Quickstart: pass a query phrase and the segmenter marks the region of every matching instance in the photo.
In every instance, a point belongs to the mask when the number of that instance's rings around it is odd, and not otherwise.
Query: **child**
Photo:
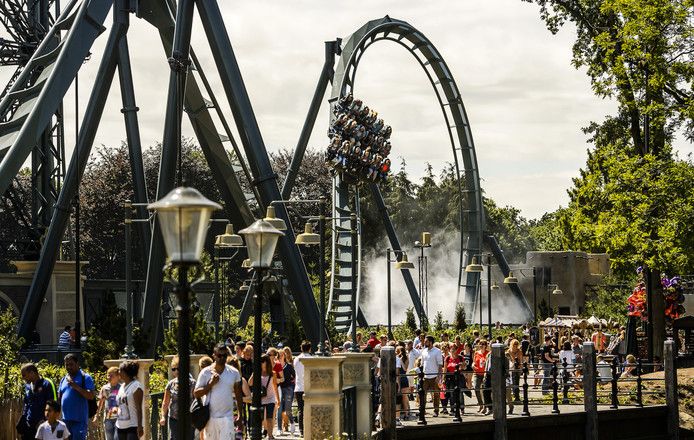
[[[69,439],[71,435],[67,427],[64,422],[58,420],[61,411],[60,404],[54,400],[48,400],[45,409],[45,413],[46,421],[39,425],[35,439],[51,440],[58,439]]]

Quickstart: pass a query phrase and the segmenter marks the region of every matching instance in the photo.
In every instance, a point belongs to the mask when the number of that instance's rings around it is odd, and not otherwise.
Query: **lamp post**
[[[547,287],[548,293],[549,293],[551,288],[551,294],[548,294],[548,302],[549,314],[553,314],[552,308],[551,305],[551,296],[554,295],[562,295],[563,291],[559,289],[559,288],[557,284],[553,284],[549,283]]]
[[[420,300],[424,306],[426,314],[428,315],[428,260],[424,253],[425,248],[431,247],[431,233],[427,232],[422,232],[421,237],[421,241],[415,241],[414,247],[420,249],[420,254],[418,257],[418,274],[419,286]]]
[[[473,256],[470,264],[466,266],[465,271],[469,273],[476,273],[481,274],[483,271],[483,266],[477,262],[477,256]],[[481,282],[482,281],[478,280],[479,286],[479,303],[480,319],[479,323],[480,327],[480,332],[482,328],[482,318],[481,295]]]
[[[307,222],[305,226],[305,231],[297,236],[295,242],[298,245],[303,245],[307,246],[319,244],[319,260],[318,264],[319,278],[320,314],[319,329],[318,333],[319,337],[316,354],[319,355],[329,355],[324,346],[324,342],[328,336],[325,331],[326,302],[325,293],[325,285],[326,281],[325,272],[325,228],[326,214],[325,216],[327,198],[322,195],[319,200],[318,234],[314,234],[312,224]]]
[[[190,385],[188,380],[190,361],[190,330],[191,326],[190,309],[190,296],[191,290],[187,275],[190,267],[199,264],[209,220],[214,210],[221,209],[220,205],[205,198],[196,189],[188,187],[178,187],[157,202],[148,205],[148,209],[155,210],[165,246],[171,264],[178,269],[178,283],[175,289],[178,301],[176,309],[178,316],[178,335],[179,374],[184,380],[179,381],[178,424],[178,438],[184,439],[191,437],[190,404]]]
[[[254,346],[253,373],[254,381],[252,389],[251,422],[251,440],[262,440],[261,387],[261,364],[262,324],[262,300],[264,292],[263,270],[270,268],[278,239],[285,234],[279,230],[266,220],[257,220],[250,226],[238,232],[245,237],[251,267],[256,271],[260,285],[255,294],[254,323]]]
[[[351,351],[358,352],[359,348],[357,342],[357,316],[358,312],[357,295],[357,261],[356,250],[358,236],[357,225],[357,216],[354,212],[350,214],[351,256],[351,277],[352,296],[351,300],[352,310],[352,315],[351,336],[352,342]]]
[[[533,319],[536,323],[537,321],[537,270],[535,266],[532,267],[533,287]],[[504,284],[518,284],[518,279],[513,275],[513,271],[509,271],[509,276],[504,279]],[[524,269],[520,268],[515,270],[519,272],[523,275],[525,275]]]
[[[126,200],[124,204],[125,217],[124,221],[125,229],[125,245],[126,251],[125,260],[125,282],[126,304],[126,344],[124,358],[131,359],[135,358],[133,345],[132,332],[133,316],[132,305],[132,289],[131,285],[132,273],[131,250],[131,235],[132,213],[132,204],[130,200]]]
[[[407,270],[414,269],[414,264],[408,261],[407,254],[401,250],[395,250],[388,248],[386,252],[387,270],[387,315],[388,337],[391,341],[393,337],[392,331],[391,310],[391,263],[395,263],[395,268],[401,270]],[[395,260],[391,259],[391,251],[395,255]],[[400,258],[397,258],[399,254]]]
[[[215,329],[215,339],[219,341],[220,304],[219,271],[220,252],[224,249],[234,247],[236,248],[243,247],[243,241],[241,237],[234,233],[233,225],[231,223],[227,223],[224,234],[217,235],[216,238],[214,248],[214,261],[215,287],[213,299],[213,310]]]

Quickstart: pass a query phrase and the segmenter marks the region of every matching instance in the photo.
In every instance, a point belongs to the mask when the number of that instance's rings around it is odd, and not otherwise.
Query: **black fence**
[[[667,405],[672,415],[671,425],[676,419],[676,375],[671,340],[666,345],[666,363],[649,363],[639,359],[621,363],[616,357],[596,356],[593,345],[583,346],[584,362],[571,362],[565,358],[551,362],[512,362],[501,345],[495,345],[487,360],[491,368],[477,374],[467,369],[464,363],[451,372],[426,372],[419,368],[406,374],[393,374],[395,389],[381,385],[380,393],[392,393],[393,399],[381,399],[381,402],[395,402],[382,410],[382,415],[393,421],[382,426],[401,426],[406,422],[416,421],[417,425],[427,425],[433,416],[439,420],[445,417],[447,422],[462,422],[465,412],[494,416],[495,421],[501,417],[505,420],[507,414],[526,416],[546,416],[585,411],[595,414],[598,409],[612,409],[654,407]],[[664,376],[647,374],[666,369]],[[385,365],[382,351],[381,365]],[[389,373],[381,370],[381,375]]]
[[[358,435],[357,430],[357,390],[356,386],[351,386],[343,388],[342,400],[343,428],[342,430],[347,439],[352,440],[356,440]]]

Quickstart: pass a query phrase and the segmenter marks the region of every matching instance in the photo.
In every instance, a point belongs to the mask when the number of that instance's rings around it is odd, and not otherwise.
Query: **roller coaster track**
[[[445,120],[453,154],[453,162],[458,184],[457,190],[460,203],[460,246],[458,294],[463,290],[463,303],[468,311],[473,309],[479,273],[467,273],[463,270],[473,256],[481,253],[483,244],[484,216],[478,168],[472,135],[460,92],[450,70],[440,53],[424,34],[406,22],[387,17],[370,21],[346,38],[334,77],[330,102],[334,105],[340,97],[354,92],[356,74],[359,62],[368,47],[379,41],[391,41],[401,46],[411,53],[426,74],[434,90]],[[339,218],[334,223],[331,290],[329,308],[334,315],[338,329],[343,330],[351,326],[351,316],[347,304],[351,303],[353,293],[357,295],[357,305],[361,289],[351,287],[351,252],[352,246],[347,224],[342,218],[353,212],[359,216],[359,195],[354,188],[335,178],[333,184],[333,217]],[[425,318],[414,284],[408,271],[403,271],[403,276],[420,318]],[[382,215],[393,249],[401,249],[396,234],[386,211],[382,208]],[[359,238],[356,247],[358,253],[357,280],[361,280],[361,243]],[[374,196],[382,201],[379,188],[374,183],[371,188]]]

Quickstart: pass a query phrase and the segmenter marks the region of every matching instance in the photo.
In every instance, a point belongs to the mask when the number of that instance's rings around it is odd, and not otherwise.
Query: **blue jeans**
[[[108,440],[117,440],[116,429],[115,425],[116,419],[105,419],[104,422],[104,429],[105,439]]]
[[[292,406],[294,394],[294,390],[293,387],[287,387],[285,388],[281,388],[281,399],[279,405],[279,409],[277,413],[277,422],[278,430],[281,431],[282,429],[282,413],[286,412],[291,424],[293,421]]]
[[[66,420],[64,421],[71,435],[71,440],[86,440],[87,438],[88,426],[86,421],[72,421]]]

